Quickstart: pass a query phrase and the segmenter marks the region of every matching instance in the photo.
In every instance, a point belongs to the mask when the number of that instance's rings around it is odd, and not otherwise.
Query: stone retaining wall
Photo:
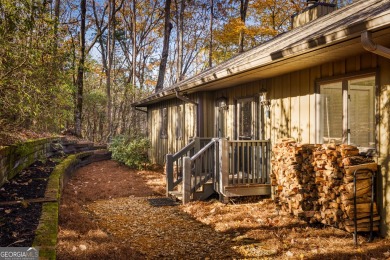
[[[35,238],[33,242],[33,247],[39,248],[39,255],[40,259],[56,259],[56,249],[58,230],[58,226],[59,206],[62,190],[66,185],[71,176],[78,168],[94,162],[111,159],[111,153],[105,150],[99,150],[95,151],[89,151],[76,154],[70,155],[68,157],[55,167],[49,178],[49,180],[45,194],[45,198],[49,202],[44,202],[42,205],[42,214],[35,234]]]
[[[59,145],[62,140],[62,137],[55,137],[53,138],[47,138],[30,141],[25,142],[20,144],[10,146],[0,147],[0,187],[6,182],[11,179],[25,168],[32,164],[32,163],[40,158],[45,158],[52,155],[53,153],[57,151]]]

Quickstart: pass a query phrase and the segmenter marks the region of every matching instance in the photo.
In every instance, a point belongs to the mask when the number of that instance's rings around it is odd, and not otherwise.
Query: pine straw
[[[372,258],[377,259],[385,259],[390,257],[390,240],[377,239],[372,243],[365,243],[366,238],[361,236],[358,237],[359,246],[355,249],[351,234],[335,228],[320,225],[314,226],[310,226],[305,222],[299,220],[285,213],[277,211],[273,202],[269,199],[254,203],[230,204],[224,205],[216,201],[202,202],[193,202],[182,207],[184,211],[195,217],[199,221],[211,226],[217,231],[226,234],[230,234],[233,240],[238,244],[233,247],[245,258],[262,258],[283,259],[287,258],[300,259],[368,259]]]
[[[153,207],[148,203],[148,199],[165,196],[165,177],[162,172],[131,170],[112,161],[106,161],[93,164],[78,170],[64,192],[60,214],[60,230],[57,250],[59,259],[158,259],[162,258],[203,259],[247,258],[253,259],[385,259],[390,256],[390,240],[377,239],[371,244],[365,242],[365,238],[359,236],[359,245],[356,249],[353,243],[352,234],[334,228],[321,226],[311,226],[277,210],[273,202],[268,199],[235,200],[226,205],[214,200],[203,202],[192,202],[184,206],[168,207]]]

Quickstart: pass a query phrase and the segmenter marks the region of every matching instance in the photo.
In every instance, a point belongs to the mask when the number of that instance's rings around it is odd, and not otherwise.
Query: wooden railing
[[[166,172],[167,184],[166,191],[168,196],[170,191],[172,191],[182,182],[183,176],[183,157],[192,157],[196,153],[212,139],[210,138],[196,138],[198,137],[192,139],[188,145],[183,148],[178,152],[174,154],[166,154]]]
[[[183,184],[183,203],[189,202],[191,198],[191,194],[195,193],[199,189],[206,183],[211,179],[214,178],[215,174],[218,170],[216,159],[219,157],[217,153],[218,151],[218,139],[213,139],[205,146],[197,152],[194,156],[190,157],[184,157]]]
[[[218,182],[217,189],[219,194],[225,195],[226,188],[235,187],[244,187],[256,186],[270,183],[269,173],[270,171],[270,140],[221,140],[219,146],[219,158],[220,166],[219,164],[220,171],[216,174]]]
[[[204,139],[196,138],[180,151],[174,155],[167,154],[167,161],[166,169],[167,177],[167,194],[175,189],[179,184],[183,182],[182,191],[180,192],[183,196],[183,203],[189,202],[192,194],[201,189],[204,184],[213,178],[214,190],[224,196],[226,187],[253,186],[257,186],[270,183],[269,175],[270,169],[270,140],[235,140],[231,141],[224,139]]]
[[[229,186],[245,184],[264,184],[269,183],[269,171],[270,151],[269,147],[270,143],[268,140],[236,140],[232,141],[227,141],[227,151],[223,151],[224,153],[228,153],[228,164]]]

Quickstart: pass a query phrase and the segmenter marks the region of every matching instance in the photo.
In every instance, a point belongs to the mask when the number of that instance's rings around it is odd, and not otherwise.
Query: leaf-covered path
[[[59,259],[173,259],[238,259],[242,258],[261,259],[354,259],[385,259],[390,257],[390,241],[377,239],[371,244],[365,243],[363,237],[359,237],[360,247],[354,248],[351,234],[329,227],[311,227],[296,219],[277,211],[273,203],[268,200],[236,201],[227,205],[222,204],[215,200],[204,202],[193,202],[183,206],[171,206],[157,207],[151,205],[150,199],[163,197],[165,192],[163,171],[134,171],[111,160],[92,164],[78,170],[68,184],[63,193],[60,211],[60,229],[57,250]]]
[[[106,161],[93,164],[78,170],[65,189],[63,195],[60,210],[60,228],[58,248],[58,259],[90,259],[91,257],[103,259],[110,258],[114,259],[143,258],[204,258],[208,257],[215,258],[240,257],[237,253],[230,249],[230,237],[214,230],[210,227],[196,220],[176,206],[155,207],[149,203],[149,199],[162,197],[165,191],[164,186],[164,176],[161,172],[131,170],[112,161]]]

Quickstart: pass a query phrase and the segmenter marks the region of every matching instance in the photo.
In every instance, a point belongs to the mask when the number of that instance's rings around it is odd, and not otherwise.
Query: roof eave
[[[232,77],[239,77],[241,74],[277,63],[281,65],[288,60],[308,52],[325,50],[329,46],[339,44],[360,36],[363,31],[374,31],[379,30],[384,27],[389,27],[390,23],[390,13],[388,12],[368,20],[350,24],[348,26],[342,27],[339,30],[328,33],[315,38],[309,38],[305,41],[300,41],[292,45],[274,52],[268,53],[259,57],[255,57],[240,65],[223,68],[217,71],[205,72],[203,76],[201,74],[173,86],[160,92],[154,94],[136,103],[133,103],[132,106],[139,107],[144,107],[165,99],[173,98],[175,95],[175,90],[182,91],[194,91],[194,89],[203,88],[219,81],[226,80]],[[222,84],[220,88],[225,88]]]

